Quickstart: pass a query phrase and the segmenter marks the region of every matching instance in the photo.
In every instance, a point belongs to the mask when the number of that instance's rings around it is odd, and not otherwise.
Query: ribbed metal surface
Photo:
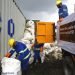
[[[16,5],[14,1],[13,3],[13,0],[1,0],[2,2],[1,1],[2,7],[1,13],[2,19],[2,26],[1,37],[0,35],[1,39],[1,50],[0,48],[2,56],[4,56],[4,55],[8,50],[9,49],[8,46],[8,40],[10,37],[8,35],[8,31],[7,33],[8,29],[7,30],[8,26],[8,20],[13,19],[15,26],[15,32],[14,36],[15,40],[20,40],[23,36],[23,34],[25,26],[26,19],[20,11]]]

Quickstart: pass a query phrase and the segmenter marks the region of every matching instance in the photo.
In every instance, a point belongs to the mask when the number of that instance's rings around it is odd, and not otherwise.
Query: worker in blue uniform
[[[62,4],[62,1],[61,0],[57,0],[57,3],[56,3],[59,10],[58,12],[59,16],[59,20],[61,20],[62,22],[63,18],[64,18],[68,16],[68,10],[66,5]]]
[[[31,55],[29,50],[26,46],[26,45],[21,42],[16,41],[12,38],[13,39],[10,39],[8,43],[10,44],[8,45],[12,48],[11,49],[6,55],[6,57],[11,57],[15,51],[17,53],[17,57],[16,58],[21,61],[22,75],[26,75],[25,74],[28,68],[29,63],[29,59]]]
[[[43,45],[45,45],[43,43],[39,43],[35,41],[35,44],[33,45],[34,55],[34,62],[32,63],[38,63],[36,62],[41,63],[40,51],[44,50],[43,49]]]

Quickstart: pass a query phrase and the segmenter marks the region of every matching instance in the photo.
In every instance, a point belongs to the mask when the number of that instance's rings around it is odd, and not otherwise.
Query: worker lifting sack
[[[2,74],[0,75],[21,75],[21,62],[18,60],[17,59],[4,57],[1,62],[2,66]]]

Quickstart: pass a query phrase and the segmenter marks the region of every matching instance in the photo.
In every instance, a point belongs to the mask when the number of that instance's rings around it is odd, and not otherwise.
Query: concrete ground
[[[63,68],[62,60],[55,60],[54,58],[47,56],[45,62],[43,64],[39,64],[31,65],[27,73],[27,75],[64,75]]]

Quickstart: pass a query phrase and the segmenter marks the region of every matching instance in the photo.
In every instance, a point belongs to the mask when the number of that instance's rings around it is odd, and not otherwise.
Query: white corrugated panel
[[[1,26],[1,15],[2,5],[2,1],[0,0],[0,28]],[[1,29],[0,31],[0,58],[1,56]]]
[[[15,7],[15,5],[12,1],[12,6],[11,7],[12,11],[11,9],[12,18],[14,18],[15,28],[18,28],[16,29],[15,29],[15,33],[14,37],[16,40],[20,40],[23,36],[25,25],[25,19],[18,9],[19,8]],[[17,29],[18,29],[18,30],[17,31]],[[17,34],[17,35],[16,36],[16,34]],[[18,37],[17,38],[17,36],[18,36]]]
[[[24,17],[21,12],[20,12],[18,8],[13,1],[14,0],[0,0],[1,1],[3,2],[0,2],[2,5],[2,12],[1,10],[2,16],[2,30],[1,34],[2,32],[1,37],[1,53],[3,57],[4,55],[8,50],[9,49],[8,46],[8,40],[10,37],[9,38],[7,30],[8,28],[7,29],[8,25],[8,21],[9,19],[13,19],[15,26],[15,32],[14,36],[15,40],[20,40],[23,36],[24,31],[25,27],[25,23],[26,21]]]

